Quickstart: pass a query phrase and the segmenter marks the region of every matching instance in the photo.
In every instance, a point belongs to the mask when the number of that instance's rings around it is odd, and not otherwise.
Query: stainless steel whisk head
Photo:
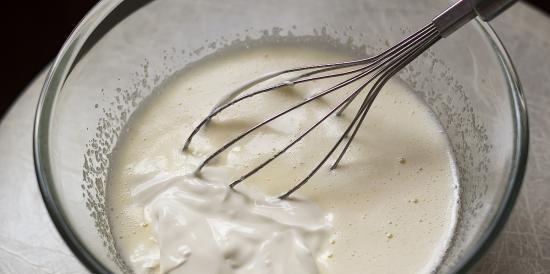
[[[329,64],[325,64],[294,68],[268,74],[244,84],[224,98],[216,105],[209,115],[202,120],[193,130],[184,145],[183,150],[187,150],[194,136],[213,118],[228,108],[239,102],[264,93],[271,92],[286,86],[291,86],[313,81],[341,77],[342,81],[305,99],[297,104],[287,108],[248,129],[226,143],[206,158],[198,167],[196,174],[212,160],[237,142],[261,127],[307,104],[341,89],[353,83],[361,81],[359,87],[341,101],[320,119],[287,145],[269,158],[230,184],[233,187],[257,172],[284,153],[331,116],[340,114],[372,83],[349,125],[321,161],[299,182],[292,188],[278,198],[284,199],[303,186],[326,162],[348,136],[346,143],[330,169],[336,168],[355,137],[375,99],[387,81],[440,39],[446,37],[469,21],[477,16],[486,21],[491,20],[512,4],[515,0],[460,0],[435,18],[427,25],[395,45],[375,56],[353,61]],[[298,74],[274,85],[264,88],[257,89],[247,93],[243,93],[263,82],[277,77],[297,74]]]

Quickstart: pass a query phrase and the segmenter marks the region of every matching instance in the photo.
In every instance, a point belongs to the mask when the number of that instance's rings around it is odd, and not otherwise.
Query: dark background
[[[3,48],[1,57],[2,63],[2,87],[0,95],[0,118],[18,96],[18,95],[35,76],[53,59],[67,37],[80,20],[93,6],[97,1],[91,0],[48,0],[46,1],[10,1],[10,5],[4,5],[0,14],[0,29],[3,38],[1,42]],[[529,0],[532,4],[550,13],[550,0]]]

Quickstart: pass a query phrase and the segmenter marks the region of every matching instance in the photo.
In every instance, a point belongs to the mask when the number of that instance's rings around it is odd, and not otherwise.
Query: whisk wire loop
[[[330,117],[334,114],[341,115],[362,92],[366,89],[369,84],[374,83],[364,98],[351,121],[335,143],[318,164],[295,186],[278,198],[285,199],[304,185],[320,169],[343,142],[345,138],[349,137],[330,169],[337,168],[350,146],[363,123],[374,101],[388,80],[443,37],[446,37],[478,15],[484,20],[490,20],[511,5],[516,0],[460,0],[434,18],[430,23],[386,50],[375,56],[352,61],[299,67],[280,71],[267,74],[246,83],[231,92],[221,100],[205,118],[194,128],[184,144],[183,151],[187,150],[195,135],[213,118],[229,107],[257,95],[281,89],[282,87],[295,85],[318,80],[348,76],[345,80],[311,96],[296,104],[268,118],[235,137],[207,157],[197,168],[196,173],[200,173],[201,169],[218,155],[243,138],[263,126],[307,104],[343,88],[364,78],[368,78],[356,89],[348,95],[320,119],[282,149],[229,185],[234,187],[263,168],[284,153]],[[260,84],[283,76],[287,77],[273,85],[249,91]]]

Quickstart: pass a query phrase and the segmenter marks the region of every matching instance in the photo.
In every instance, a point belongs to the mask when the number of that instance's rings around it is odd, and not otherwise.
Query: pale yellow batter
[[[307,221],[303,216],[289,219],[301,228],[301,221],[318,228],[319,247],[310,247],[316,242],[306,236],[300,236],[320,273],[429,273],[437,266],[452,236],[456,218],[458,196],[456,171],[446,135],[431,111],[401,82],[394,80],[389,82],[376,100],[350,149],[336,170],[329,171],[330,161],[301,189],[292,196],[305,201],[308,211],[313,204],[320,209],[310,209],[321,217]],[[290,67],[355,59],[344,51],[308,45],[265,46],[226,51],[198,63],[175,75],[148,98],[132,117],[113,154],[109,190],[109,203],[114,210],[110,218],[119,251],[136,271],[142,273],[157,273],[160,269],[174,273],[188,273],[185,269],[199,252],[188,247],[180,248],[170,267],[159,267],[154,259],[149,267],[138,267],[147,259],[135,264],[137,256],[158,256],[148,251],[157,248],[164,229],[153,233],[154,217],[148,218],[148,210],[158,210],[158,204],[151,205],[151,201],[163,195],[163,182],[153,190],[139,192],[158,177],[177,177],[176,181],[165,185],[183,184],[199,162],[233,136],[294,103],[337,82],[326,80],[296,86],[253,98],[225,111],[194,139],[189,153],[181,153],[182,145],[192,129],[227,92],[253,78],[269,72]],[[349,87],[292,113],[238,143],[206,168],[204,172],[220,184],[229,183],[284,146],[328,111],[354,87]],[[279,195],[298,182],[314,167],[331,147],[355,114],[359,99],[340,117],[331,117],[295,147],[238,187],[248,191],[256,189],[272,195]],[[207,273],[254,273],[229,265]],[[266,265],[290,264],[289,258],[273,256]],[[221,264],[230,260],[221,256],[211,260]],[[165,226],[176,236],[177,226]],[[161,247],[160,257],[169,255]],[[176,190],[185,194],[185,186]],[[203,218],[194,211],[194,218]]]

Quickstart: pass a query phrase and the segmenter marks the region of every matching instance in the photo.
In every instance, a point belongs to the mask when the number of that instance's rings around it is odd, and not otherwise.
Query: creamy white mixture
[[[330,118],[295,147],[232,191],[227,185],[286,145],[353,90],[352,86],[297,110],[237,143],[205,168],[201,179],[191,175],[199,162],[232,137],[279,111],[339,81],[325,80],[287,88],[238,104],[212,121],[196,138],[187,153],[181,152],[183,142],[193,128],[227,92],[253,78],[275,70],[297,66],[355,59],[344,51],[306,45],[280,45],[228,51],[211,57],[175,75],[157,90],[132,117],[113,154],[109,188],[110,220],[119,251],[136,273],[229,273],[240,274],[325,273],[429,273],[438,265],[452,236],[456,218],[458,195],[454,164],[446,135],[428,108],[402,82],[390,81],[376,100],[350,149],[337,169],[329,171],[330,160],[292,199],[281,201],[272,197],[287,190],[307,174],[328,151],[350,121],[362,98],[350,106],[343,116]]]
[[[268,198],[258,193],[242,193],[230,190],[224,180],[217,182],[201,180],[193,176],[176,176],[161,173],[137,186],[131,194],[136,204],[144,207],[144,223],[151,226],[152,240],[140,243],[128,259],[138,273],[151,273],[159,269],[161,273],[236,273],[318,273],[314,254],[319,253],[328,231],[328,221],[321,210],[315,204],[293,201],[282,201],[276,198]],[[214,177],[223,178],[223,174],[214,174]]]

